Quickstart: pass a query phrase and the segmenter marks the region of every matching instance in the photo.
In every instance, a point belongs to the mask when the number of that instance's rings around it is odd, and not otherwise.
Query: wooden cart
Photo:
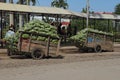
[[[84,51],[91,49],[95,51],[95,52],[108,51],[114,51],[113,43],[113,39],[114,40],[112,35],[97,33],[93,32],[88,32],[87,35],[86,39],[87,38],[84,44],[81,46],[77,43],[76,46],[81,50],[86,50]]]
[[[35,33],[26,32],[20,31],[20,35],[19,40],[17,46],[17,50],[14,50],[8,49],[10,55],[21,55],[19,54],[25,55],[26,54],[30,56],[34,59],[40,59],[44,57],[47,57],[51,55],[58,55],[60,46],[60,42],[61,40],[59,38],[51,37],[48,35],[39,34]],[[32,36],[36,36],[37,38],[37,36],[46,37],[47,39],[47,41],[44,41],[32,40]],[[51,39],[57,39],[58,41],[58,43],[56,44],[51,43]],[[26,39],[23,39],[22,36],[24,34],[28,34],[30,37]]]

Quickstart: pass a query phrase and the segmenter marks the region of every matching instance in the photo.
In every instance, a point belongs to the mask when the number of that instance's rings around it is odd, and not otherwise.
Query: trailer
[[[87,31],[87,35],[85,40],[84,43],[76,41],[75,44],[75,46],[79,48],[81,50],[86,51],[87,50],[88,51],[90,49],[96,51],[94,52],[108,51],[114,51],[114,45],[113,47],[114,42],[113,44],[114,39],[113,35],[109,34],[108,34],[105,32],[100,33],[96,32],[93,30],[91,31]]]
[[[34,33],[27,32],[21,31],[20,32],[19,39],[17,44],[16,45],[12,44],[9,44],[8,53],[9,56],[16,55],[28,55],[32,57],[34,59],[41,59],[45,57],[47,57],[51,55],[53,55],[57,56],[59,52],[60,45],[61,39],[49,36],[49,35]],[[36,36],[37,37],[39,36],[47,38],[47,40],[45,41],[32,40],[32,36]],[[30,37],[26,39],[22,38],[23,33],[24,34],[28,34]],[[55,44],[51,43],[51,39],[55,39],[59,41]],[[16,46],[16,49],[13,48]]]

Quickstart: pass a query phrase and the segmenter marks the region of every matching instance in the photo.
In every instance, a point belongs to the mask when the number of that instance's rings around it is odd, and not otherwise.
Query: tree
[[[17,4],[19,4],[30,5],[31,2],[33,6],[34,5],[36,4],[36,0],[18,0]]]
[[[87,9],[85,8],[83,8],[81,12],[83,13],[87,13]]]
[[[116,5],[115,8],[115,14],[120,14],[120,3]]]
[[[64,0],[54,0],[51,2],[51,6],[54,7],[63,8],[64,9],[68,9],[68,3]]]

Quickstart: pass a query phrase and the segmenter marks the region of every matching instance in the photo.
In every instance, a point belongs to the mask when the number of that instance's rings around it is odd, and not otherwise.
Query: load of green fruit
[[[54,38],[59,38],[59,36],[58,36],[56,27],[53,26],[49,24],[39,20],[35,20],[31,21],[28,23],[24,25],[24,29],[23,30],[24,32],[28,32],[32,33],[41,34],[47,36],[49,36],[54,39],[51,40],[51,42],[56,43],[57,43],[57,39],[56,42],[55,42]],[[32,40],[45,41],[47,41],[47,37],[37,36],[38,35],[33,35],[32,38]],[[31,36],[27,34],[23,34],[22,38],[28,38]]]
[[[77,47],[83,47],[85,42],[86,42],[87,38],[87,36],[88,32],[92,32],[93,33],[106,35],[110,36],[114,36],[113,35],[112,33],[109,33],[101,31],[95,30],[90,28],[86,28],[80,31],[75,35],[71,37],[70,38],[71,41],[74,41]]]

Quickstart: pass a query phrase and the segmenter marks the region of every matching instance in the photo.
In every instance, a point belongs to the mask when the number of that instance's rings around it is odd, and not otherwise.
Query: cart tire
[[[44,51],[40,49],[34,49],[31,54],[31,57],[34,59],[38,60],[43,58],[44,56]]]
[[[102,50],[101,46],[99,45],[98,44],[95,48],[95,52],[98,53],[100,53]]]

